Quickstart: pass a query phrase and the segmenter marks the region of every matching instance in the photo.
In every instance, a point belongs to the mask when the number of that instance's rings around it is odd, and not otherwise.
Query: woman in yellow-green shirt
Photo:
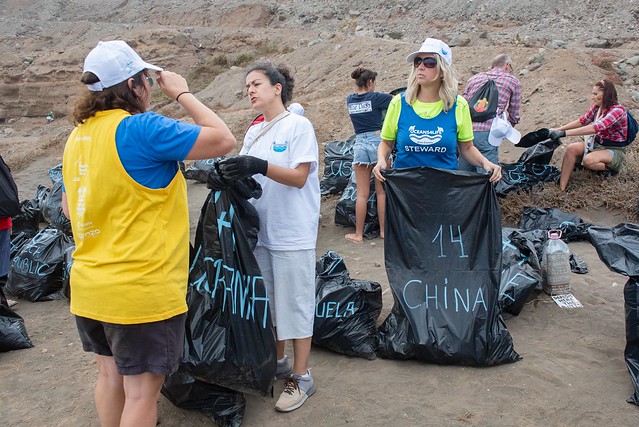
[[[407,62],[413,64],[408,81],[406,92],[396,95],[389,105],[381,133],[382,140],[378,149],[378,161],[373,171],[377,178],[384,181],[381,172],[388,167],[389,157],[393,149],[397,149],[392,168],[402,168],[418,166],[425,166],[458,170],[457,156],[461,155],[472,165],[481,167],[491,173],[490,182],[497,182],[501,177],[501,168],[486,159],[472,143],[473,138],[472,125],[468,105],[464,98],[457,94],[457,86],[452,66],[452,53],[448,45],[440,40],[427,37],[419,50],[408,55]]]

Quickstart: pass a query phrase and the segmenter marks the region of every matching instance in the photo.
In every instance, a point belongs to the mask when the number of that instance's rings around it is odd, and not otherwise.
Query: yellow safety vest
[[[71,293],[71,312],[76,315],[110,323],[127,324],[145,323],[164,320],[185,312],[187,307],[185,299],[188,276],[189,226],[186,181],[179,171],[167,187],[159,189],[148,188],[138,183],[126,172],[117,153],[115,135],[119,123],[130,114],[122,109],[99,112],[74,129],[67,141],[63,159],[63,176],[68,202],[73,233],[76,245],[70,279]]]

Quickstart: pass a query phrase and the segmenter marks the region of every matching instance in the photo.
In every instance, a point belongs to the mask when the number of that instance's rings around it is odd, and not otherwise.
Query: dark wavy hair
[[[270,60],[260,60],[246,71],[245,77],[253,71],[260,71],[267,77],[272,85],[279,83],[283,87],[280,94],[283,105],[287,105],[292,100],[295,81],[291,74],[289,69],[284,65],[281,64],[276,67]]]
[[[93,116],[98,112],[114,109],[122,109],[132,114],[144,113],[146,109],[143,98],[137,95],[128,85],[128,79],[118,84],[100,91],[92,91],[86,90],[75,104],[71,118],[73,125],[78,125],[85,122],[89,118]],[[134,86],[141,86],[146,92],[146,88],[143,81],[146,76],[146,69],[132,76]],[[93,84],[99,81],[98,77],[92,72],[85,72],[81,77],[80,81],[85,84]]]
[[[614,105],[618,104],[618,97],[616,89],[614,84],[609,80],[603,80],[596,82],[594,86],[597,87],[603,91],[602,110],[607,110]]]
[[[356,85],[360,88],[365,88],[368,86],[368,82],[371,80],[376,81],[377,73],[371,70],[360,67],[358,67],[351,73],[351,77],[356,81]]]

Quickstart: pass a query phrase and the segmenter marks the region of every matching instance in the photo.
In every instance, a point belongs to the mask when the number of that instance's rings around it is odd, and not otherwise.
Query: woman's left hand
[[[501,173],[501,167],[491,162],[486,159],[482,164],[482,168],[486,170],[487,172],[491,172],[491,176],[489,180],[492,183],[498,182],[501,178],[502,174]]]

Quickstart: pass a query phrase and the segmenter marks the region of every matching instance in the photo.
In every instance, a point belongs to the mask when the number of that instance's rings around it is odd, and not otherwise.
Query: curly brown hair
[[[91,91],[87,90],[76,103],[71,117],[73,125],[79,125],[89,118],[93,116],[98,112],[114,109],[122,109],[132,114],[142,113],[146,110],[143,97],[139,96],[128,86],[128,79],[118,84],[100,91]],[[132,76],[134,86],[140,86],[146,91],[143,79],[146,77],[146,69]],[[98,77],[92,72],[85,72],[80,79],[83,84],[92,84],[99,81]]]

